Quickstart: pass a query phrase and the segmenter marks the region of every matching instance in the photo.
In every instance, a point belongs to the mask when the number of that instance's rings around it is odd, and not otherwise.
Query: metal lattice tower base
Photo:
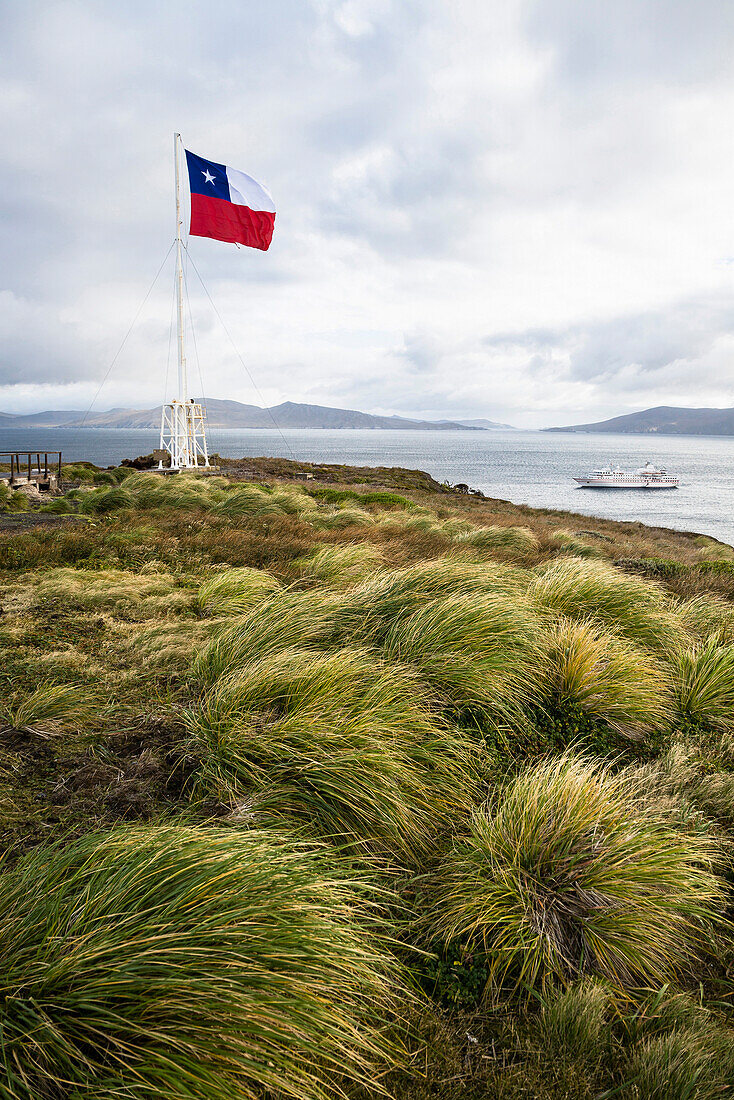
[[[205,427],[206,414],[202,405],[196,403],[192,400],[184,402],[175,400],[163,406],[161,426],[160,449],[167,451],[171,458],[170,469],[173,471],[210,466],[208,454]],[[159,469],[164,469],[163,464],[159,463]]]

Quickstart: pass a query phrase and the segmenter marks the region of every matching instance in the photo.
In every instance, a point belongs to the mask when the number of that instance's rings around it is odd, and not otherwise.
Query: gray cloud
[[[220,0],[182,10],[172,3],[34,0],[0,9],[5,65],[0,76],[2,157],[0,316],[0,409],[90,401],[173,235],[171,132],[180,128],[190,148],[254,173],[271,187],[278,204],[275,240],[267,255],[196,239],[190,251],[267,400],[314,400],[410,414],[482,415],[531,424],[556,420],[559,407],[583,420],[606,404],[658,404],[692,395],[725,405],[730,381],[720,350],[731,330],[730,271],[720,260],[734,251],[729,225],[734,173],[729,136],[734,84],[729,62],[734,36],[734,9],[713,0],[622,0],[614,4],[569,0],[511,0],[500,6],[468,0],[272,0],[268,5]],[[161,398],[170,320],[170,271],[165,271],[100,399],[100,406],[153,403]],[[192,270],[187,278],[208,393],[256,400]]]

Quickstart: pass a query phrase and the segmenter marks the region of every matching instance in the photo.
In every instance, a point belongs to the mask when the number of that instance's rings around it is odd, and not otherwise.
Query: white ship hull
[[[647,490],[676,489],[680,486],[677,478],[656,479],[631,476],[621,477],[598,477],[588,476],[586,477],[577,477],[573,479],[580,487],[604,489],[642,489]]]

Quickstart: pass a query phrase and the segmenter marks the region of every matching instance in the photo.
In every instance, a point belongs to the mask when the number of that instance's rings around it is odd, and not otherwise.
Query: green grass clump
[[[295,560],[292,564],[292,568],[296,569],[303,580],[315,582],[333,587],[349,587],[375,572],[383,562],[383,556],[379,548],[369,544],[350,544],[340,546],[334,545],[323,546],[304,557]]]
[[[562,553],[572,555],[578,558],[596,558],[603,557],[603,551],[597,546],[593,545],[571,532],[560,529],[552,532],[553,542]]]
[[[459,707],[476,706],[499,715],[519,714],[523,705],[531,701],[538,681],[537,669],[538,653],[535,643],[541,626],[531,611],[519,601],[503,594],[483,593],[465,593],[429,601],[415,610],[409,609],[395,616],[383,639],[383,649],[387,658],[412,664],[438,692]]]
[[[628,641],[607,633],[590,623],[563,618],[548,630],[546,637],[547,653],[547,698],[556,707],[578,706],[587,715],[604,721],[623,734],[635,738],[647,731],[669,724],[672,716],[669,682],[665,667],[646,652]]]
[[[196,601],[198,607],[202,612],[214,616],[242,615],[248,612],[253,606],[280,588],[278,580],[271,574],[261,570],[245,567],[241,567],[216,574],[199,589]]]
[[[99,715],[98,701],[86,685],[66,683],[62,684],[44,681],[29,692],[19,690],[0,703],[0,730],[30,733],[44,737],[82,730]]]
[[[0,1094],[8,1100],[38,1100],[42,1096],[139,1097],[184,1100],[214,1100],[275,1095],[301,1100],[325,1100],[339,1094],[348,1083],[369,1086],[382,1066],[394,1063],[396,1052],[387,1036],[386,1017],[398,1013],[396,967],[384,948],[373,898],[288,838],[263,832],[218,831],[208,828],[147,826],[87,835],[65,847],[40,847],[4,875],[0,909],[0,1059],[4,1073]]]
[[[715,727],[730,728],[734,723],[734,646],[720,645],[715,638],[688,649],[677,649],[673,656],[673,686],[676,703],[681,716],[689,721]]]
[[[539,1021],[539,1035],[545,1056],[553,1060],[594,1064],[601,1061],[609,1045],[610,1031],[608,1024],[613,1008],[612,999],[609,988],[598,979],[586,977],[544,999]]]
[[[650,646],[672,646],[678,639],[680,626],[667,609],[664,591],[655,582],[628,575],[604,562],[564,557],[537,568],[530,589],[530,595],[540,608],[573,618],[591,620],[632,640]]]
[[[276,654],[286,649],[322,650],[339,643],[342,637],[343,602],[333,594],[317,590],[298,592],[285,590],[275,591],[272,595],[219,631],[196,657],[193,664],[193,672],[206,683],[212,683],[221,677],[267,655]]]
[[[279,515],[285,514],[283,508],[264,490],[252,485],[237,485],[237,487],[230,489],[217,505],[215,509],[216,514],[229,517]]]
[[[34,578],[36,602],[54,601],[59,607],[89,610],[112,610],[125,617],[141,619],[172,616],[192,606],[192,596],[186,589],[178,586],[176,579],[167,572],[154,569],[133,571],[112,569],[98,570],[86,570],[62,567],[41,572]]]
[[[734,1073],[734,1037],[709,1028],[704,1032],[695,1027],[687,1027],[642,1040],[632,1052],[626,1067],[626,1086],[621,1093],[622,1097],[638,1100],[716,1100],[731,1094],[732,1077]]]
[[[709,594],[700,594],[680,603],[676,609],[676,614],[684,629],[688,633],[696,640],[700,642],[715,638],[722,644],[729,645],[734,644],[734,605],[728,600]]]
[[[368,527],[374,523],[374,517],[367,511],[357,508],[342,508],[330,513],[319,513],[309,517],[315,526],[328,530],[339,530],[354,527]]]
[[[79,511],[83,514],[105,514],[119,509],[132,507],[135,503],[135,498],[129,490],[121,486],[102,488],[87,492],[80,496],[78,502]]]
[[[382,638],[396,617],[406,612],[416,611],[429,601],[464,594],[497,594],[518,595],[527,585],[527,575],[522,569],[496,562],[483,564],[469,563],[453,558],[441,558],[374,575],[354,588],[347,596],[345,613],[351,614],[363,635],[378,639]]]
[[[49,503],[40,505],[38,511],[50,514],[71,514],[76,511],[72,503],[65,497],[60,497],[50,500]]]
[[[62,480],[74,480],[84,482],[93,482],[98,471],[89,463],[80,463],[62,464]]]
[[[500,552],[511,557],[518,557],[522,558],[538,550],[539,543],[537,537],[530,529],[523,527],[494,525],[490,526],[475,528],[458,536],[457,545],[461,547],[466,546],[479,550],[494,553]]]
[[[704,832],[687,832],[649,806],[640,808],[640,787],[628,776],[568,755],[528,768],[504,789],[496,806],[476,813],[467,836],[457,838],[433,880],[433,904],[426,923],[430,937],[486,952],[496,985],[507,979],[537,988],[556,978],[567,982],[585,973],[598,974],[618,989],[633,985],[659,985],[685,970],[696,952],[706,944],[710,928],[721,919],[728,891],[714,870],[722,854],[717,842]]]
[[[471,755],[458,734],[439,724],[431,714],[425,690],[417,676],[408,670],[380,665],[371,654],[344,649],[339,653],[322,654],[288,651],[267,658],[219,682],[187,716],[193,749],[200,759],[199,786],[261,815],[301,819],[320,834],[363,851],[386,854],[398,860],[419,861],[430,848],[436,834],[467,810],[472,789]]]
[[[0,481],[0,512],[16,513],[25,512],[30,509],[30,504],[27,495],[18,489],[11,489],[6,485],[4,481]]]
[[[298,515],[313,513],[317,508],[317,504],[310,495],[299,489],[278,489],[271,494],[271,502],[280,508],[283,514]]]

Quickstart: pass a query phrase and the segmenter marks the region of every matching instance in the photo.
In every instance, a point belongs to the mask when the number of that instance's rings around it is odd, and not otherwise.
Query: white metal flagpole
[[[179,156],[179,144],[181,140],[180,134],[174,134],[175,187],[176,191],[176,262],[178,346],[178,373],[179,391],[178,400],[183,404],[188,400],[187,387],[186,364],[184,341],[183,267],[182,262],[182,231],[181,194]]]
[[[209,462],[205,428],[205,411],[201,405],[189,400],[185,346],[184,283],[182,253],[183,249],[182,232],[182,207],[180,165],[180,151],[183,147],[180,133],[174,133],[175,194],[176,202],[176,281],[178,372],[178,395],[173,401],[163,407],[161,426],[161,451],[167,451],[170,456],[170,470],[175,471],[199,466],[201,457],[203,467],[208,468]],[[161,461],[158,469],[164,469]]]

